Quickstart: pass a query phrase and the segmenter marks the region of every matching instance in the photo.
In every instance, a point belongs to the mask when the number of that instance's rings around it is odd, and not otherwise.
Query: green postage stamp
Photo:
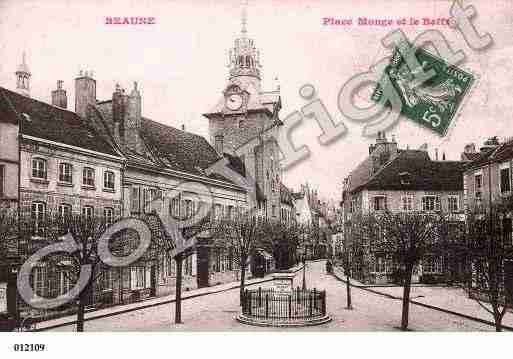
[[[442,59],[429,53],[423,49],[417,48],[414,54],[425,72],[433,69],[436,74],[415,88],[413,84],[416,71],[409,68],[398,50],[396,48],[389,64],[386,68],[381,81],[385,81],[389,79],[392,85],[400,96],[402,101],[401,114],[413,121],[432,130],[444,137],[463,99],[468,92],[474,80],[473,75],[455,66],[449,65]],[[384,105],[391,106],[383,95],[382,87],[378,83],[372,95],[372,101],[381,102],[387,101]]]

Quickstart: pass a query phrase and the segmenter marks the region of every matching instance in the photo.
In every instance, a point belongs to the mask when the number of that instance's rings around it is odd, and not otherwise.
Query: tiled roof
[[[204,170],[221,158],[214,149],[203,137],[168,126],[143,117],[142,122],[141,134],[146,144],[166,165],[175,170],[188,172],[194,174],[205,175]]]
[[[379,170],[366,182],[353,190],[356,191],[363,189],[374,190],[428,190],[463,191],[463,174],[464,162],[458,161],[432,161],[425,151],[415,150],[403,150],[391,161]]]
[[[144,153],[136,153],[131,151],[127,148],[123,147],[122,151],[130,163],[151,166],[163,167],[178,171],[189,173],[194,175],[207,176],[205,170],[221,158],[215,150],[207,141],[204,137],[188,132],[142,117],[142,122],[140,134],[145,146],[148,151]],[[100,115],[105,123],[113,123],[111,101],[103,101],[96,107]],[[244,176],[245,172],[241,166],[240,159],[232,157],[227,157],[232,168],[240,174]],[[210,174],[210,178],[234,183],[219,174]]]
[[[508,160],[513,158],[513,140],[508,140],[510,141],[505,142],[500,145],[495,149],[484,153],[478,153],[478,156],[471,162],[466,164],[465,168],[466,170],[481,167],[491,162],[499,162]]]
[[[92,128],[85,123],[78,115],[73,112],[53,106],[49,104],[30,98],[0,87],[2,94],[0,97],[0,112],[8,112],[14,108],[21,123],[21,130],[22,134],[52,141],[111,155],[118,155],[118,153]]]

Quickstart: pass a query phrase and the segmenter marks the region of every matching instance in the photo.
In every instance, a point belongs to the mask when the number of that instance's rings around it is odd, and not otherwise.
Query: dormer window
[[[410,185],[411,183],[411,174],[408,172],[401,172],[399,174],[401,185]]]

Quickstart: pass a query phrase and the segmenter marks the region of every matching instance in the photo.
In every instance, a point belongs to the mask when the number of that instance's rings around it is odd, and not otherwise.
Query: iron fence
[[[242,314],[249,317],[260,319],[281,321],[286,320],[292,321],[297,320],[303,320],[326,316],[326,291],[308,290],[303,290],[298,287],[288,293],[278,292],[271,288],[267,289],[245,290],[242,300]]]

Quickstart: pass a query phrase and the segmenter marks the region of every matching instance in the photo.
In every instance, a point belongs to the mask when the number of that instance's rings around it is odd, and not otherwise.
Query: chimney
[[[438,148],[435,148],[435,161],[438,161]]]
[[[446,156],[445,152],[443,152],[442,157],[442,161],[445,161],[446,160]]]
[[[470,143],[464,146],[464,153],[476,153],[475,143],[474,145],[474,143]]]
[[[96,81],[92,77],[92,73],[84,72],[81,69],[77,78],[75,78],[75,112],[80,116],[86,118],[86,110],[88,105],[96,105]]]
[[[485,153],[490,151],[493,150],[499,146],[499,142],[497,136],[493,136],[495,137],[491,137],[486,140],[480,150],[481,153]]]
[[[398,146],[394,136],[391,142],[388,141],[384,132],[378,132],[376,144],[369,147],[369,155],[372,163],[371,172],[374,173],[378,170],[387,162],[392,159],[396,157],[398,153]]]
[[[51,101],[52,105],[65,109],[67,108],[67,98],[66,91],[62,88],[63,82],[62,80],[58,80],[57,83],[57,88],[51,92]]]
[[[139,133],[141,128],[142,122],[142,115],[141,96],[139,92],[137,82],[134,82],[134,86],[130,94],[127,98],[127,102],[125,118],[124,129],[124,141],[126,146],[130,149],[136,152],[142,152],[142,144]]]
[[[219,134],[215,136],[215,148],[217,152],[221,155],[223,155],[224,151],[224,136],[221,134]]]

